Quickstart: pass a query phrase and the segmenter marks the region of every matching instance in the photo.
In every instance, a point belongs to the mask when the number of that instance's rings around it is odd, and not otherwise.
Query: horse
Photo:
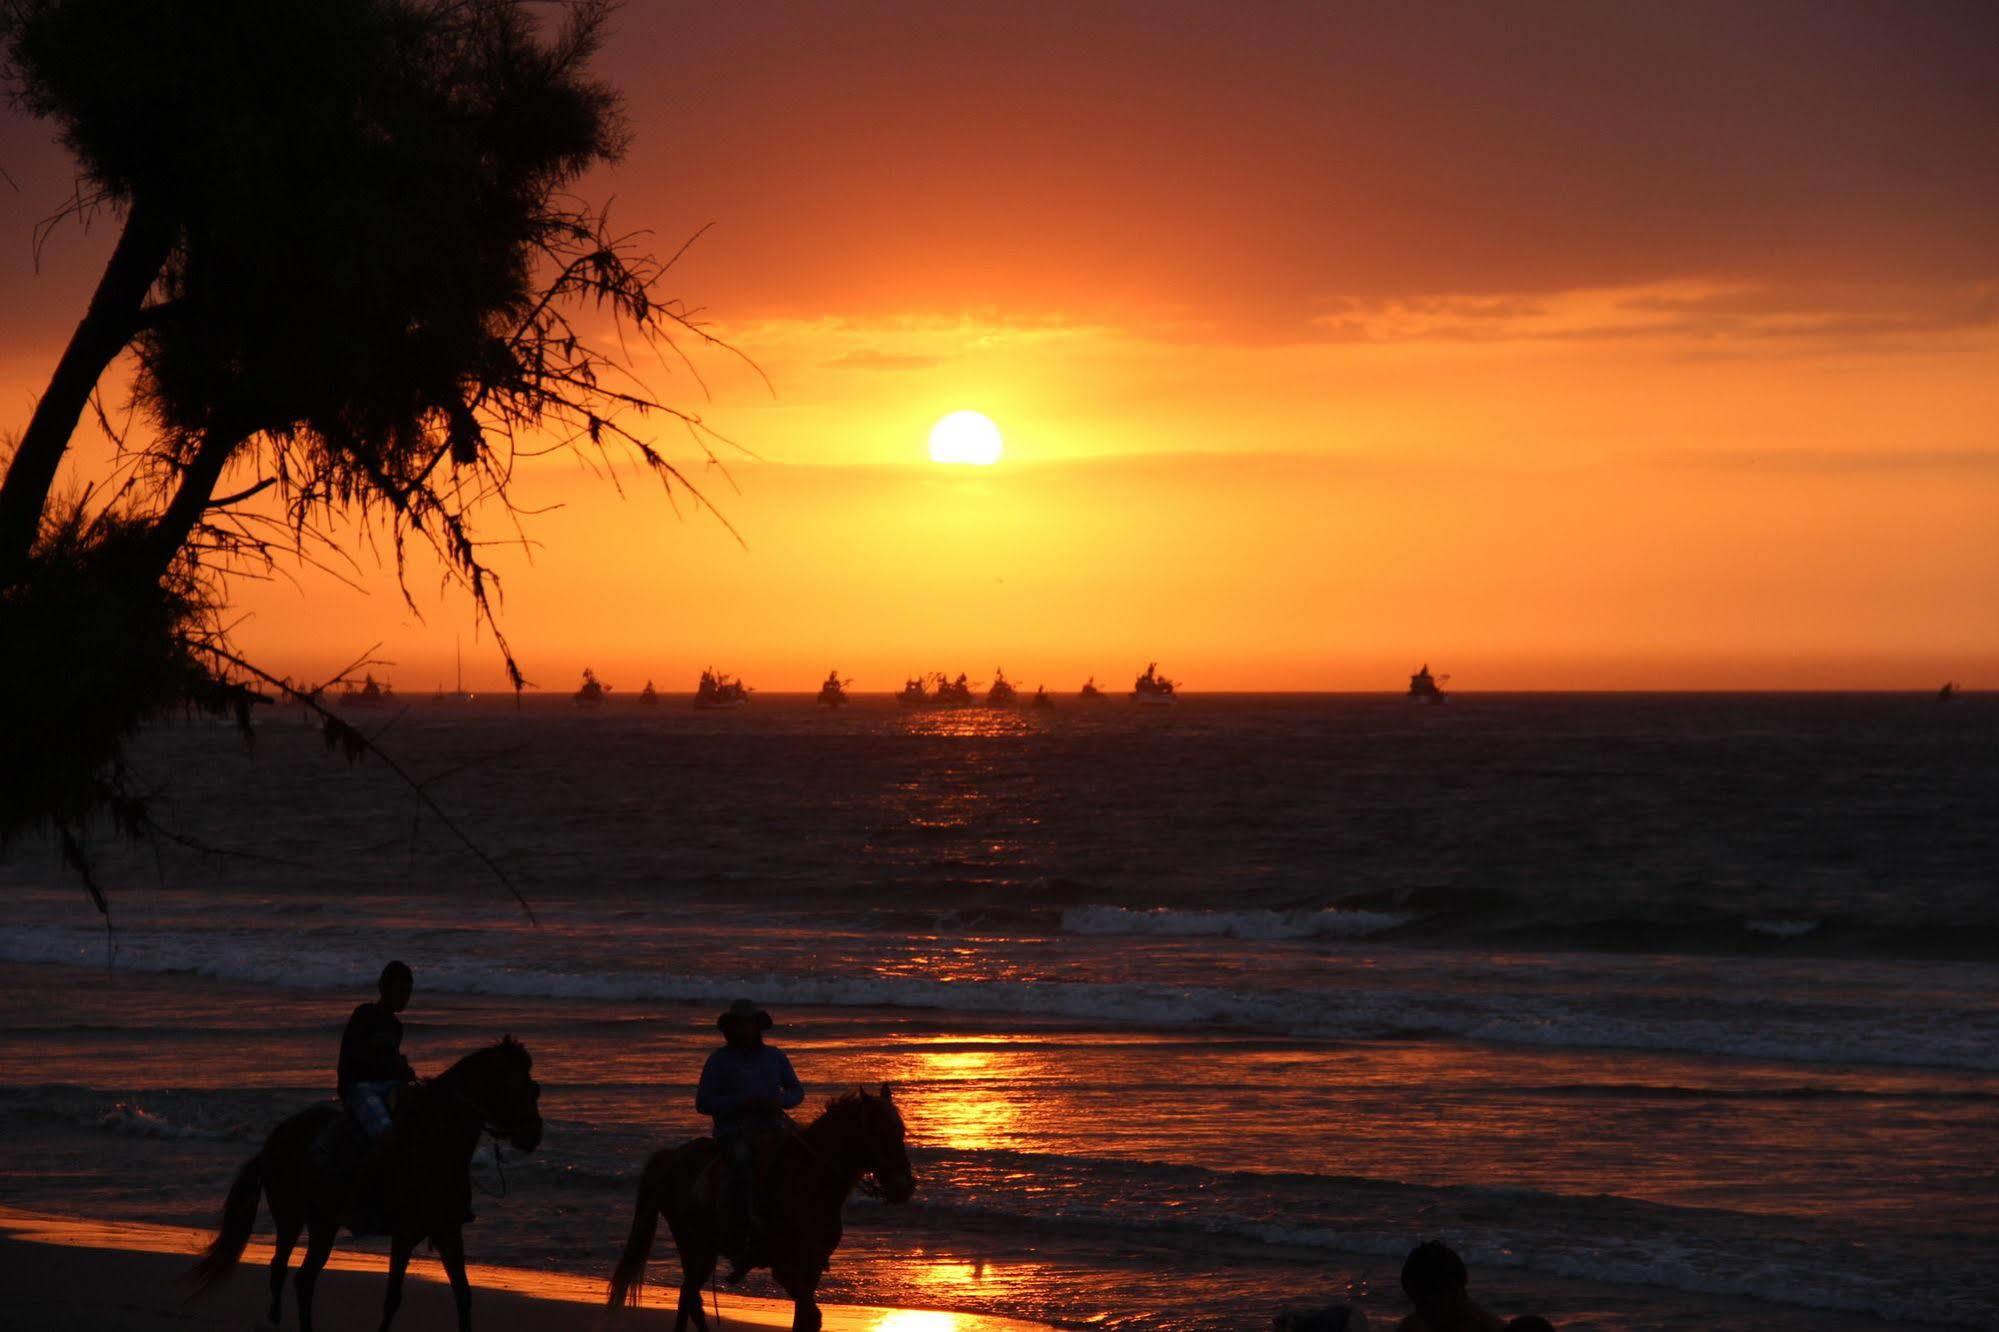
[[[872,1175],[883,1199],[894,1204],[906,1203],[916,1189],[901,1117],[885,1083],[877,1095],[858,1088],[828,1102],[820,1115],[803,1129],[788,1128],[778,1139],[771,1168],[776,1185],[764,1195],[770,1199],[761,1254],[727,1256],[767,1267],[794,1304],[793,1332],[817,1332],[823,1322],[814,1294],[842,1234],[841,1209],[864,1175]],[[709,1327],[701,1292],[720,1254],[723,1215],[718,1193],[723,1159],[714,1139],[702,1138],[654,1153],[641,1173],[635,1215],[624,1251],[610,1279],[608,1305],[639,1304],[658,1217],[665,1216],[681,1261],[681,1280],[675,1332],[685,1332],[690,1321],[702,1332]]]
[[[531,1076],[532,1058],[525,1046],[511,1036],[466,1056],[437,1077],[403,1090],[396,1110],[394,1136],[380,1169],[388,1192],[399,1202],[389,1221],[391,1253],[381,1329],[386,1332],[398,1308],[408,1259],[418,1243],[430,1239],[452,1285],[460,1332],[470,1332],[470,1298],[462,1236],[470,1195],[470,1160],[484,1133],[506,1138],[520,1151],[534,1151],[542,1136],[538,1085]],[[256,1218],[260,1193],[268,1202],[277,1234],[270,1273],[270,1323],[279,1325],[286,1264],[303,1228],[309,1239],[295,1282],[301,1332],[312,1332],[312,1292],[342,1224],[352,1224],[356,1194],[352,1172],[315,1159],[314,1144],[345,1111],[329,1102],[292,1115],[271,1132],[260,1151],[240,1168],[226,1197],[220,1229],[189,1274],[198,1295],[230,1275],[240,1258]]]

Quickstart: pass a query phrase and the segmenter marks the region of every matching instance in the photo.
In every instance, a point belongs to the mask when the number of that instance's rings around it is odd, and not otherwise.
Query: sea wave
[[[248,1125],[237,1123],[216,1125],[184,1122],[151,1112],[134,1102],[120,1101],[88,1122],[92,1126],[122,1136],[155,1139],[233,1141],[245,1137],[250,1131]]]
[[[1413,913],[1331,908],[1286,911],[1268,910],[1215,911],[1164,908],[1137,909],[1108,905],[1069,908],[1061,913],[1061,928],[1068,933],[1099,936],[1152,935],[1175,937],[1218,937],[1271,941],[1297,939],[1363,937],[1397,928],[1417,918]]]
[[[1989,1275],[1942,1284],[1911,1273],[1921,1268],[1904,1236],[1803,1223],[1787,1237],[1770,1236],[1767,1218],[1719,1209],[1665,1205],[1602,1195],[1562,1195],[1529,1188],[1421,1184],[1358,1177],[1242,1172],[1032,1152],[924,1152],[925,1173],[963,1174],[967,1187],[959,1197],[929,1195],[925,1207],[936,1213],[962,1212],[1030,1224],[1142,1226],[1153,1239],[1177,1232],[1198,1248],[1206,1237],[1244,1239],[1284,1248],[1401,1258],[1413,1244],[1409,1218],[1421,1215],[1425,1234],[1444,1233],[1468,1263],[1619,1284],[1638,1285],[1949,1326],[1988,1327],[1999,1308],[1999,1280]]]

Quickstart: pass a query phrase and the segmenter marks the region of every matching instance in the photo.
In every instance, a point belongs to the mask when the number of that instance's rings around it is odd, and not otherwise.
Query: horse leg
[[[457,1311],[459,1332],[470,1332],[471,1293],[466,1273],[462,1232],[454,1226],[432,1234],[432,1242],[449,1279]]]
[[[717,1238],[712,1209],[700,1205],[689,1207],[683,1199],[661,1209],[674,1242],[681,1270],[675,1332],[686,1332],[690,1324],[701,1332],[707,1332],[709,1325],[703,1299],[703,1288],[710,1278],[718,1259]]]
[[[392,1237],[388,1274],[380,1332],[387,1332],[391,1322],[399,1307],[407,1264],[415,1241],[398,1230]]]
[[[682,1271],[675,1327],[675,1332],[685,1332],[690,1322],[700,1332],[708,1332],[709,1325],[702,1290],[712,1274],[718,1256],[711,1246],[682,1247],[680,1255]]]
[[[774,1268],[773,1275],[782,1289],[794,1300],[793,1332],[820,1332],[823,1316],[816,1303],[816,1289],[821,1272],[795,1269],[788,1265],[781,1270]]]
[[[294,1281],[299,1314],[300,1332],[312,1332],[312,1306],[313,1292],[320,1272],[329,1257],[337,1232],[337,1221],[329,1216],[313,1216],[307,1222],[307,1250]]]
[[[270,1266],[269,1282],[270,1298],[268,1321],[275,1327],[281,1325],[282,1292],[290,1256],[303,1226],[303,1219],[295,1215],[274,1215],[275,1229],[273,1257]]]

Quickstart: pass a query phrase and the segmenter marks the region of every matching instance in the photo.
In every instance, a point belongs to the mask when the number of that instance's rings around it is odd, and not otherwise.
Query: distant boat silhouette
[[[1414,700],[1435,704],[1446,702],[1448,696],[1441,688],[1441,683],[1448,680],[1450,676],[1434,677],[1426,662],[1410,679],[1408,697]]]
[[[338,700],[342,707],[361,708],[377,708],[383,706],[394,698],[392,686],[376,682],[371,673],[365,676],[363,685],[357,688],[350,683],[345,686]]]
[[[462,688],[462,645],[455,645],[456,664],[454,689],[447,692],[440,686],[431,701],[435,703],[464,703],[473,701],[476,696]]]
[[[955,680],[948,680],[941,672],[935,677],[938,685],[932,699],[935,706],[955,708],[972,706],[974,699],[968,676],[961,672]]]
[[[1054,700],[1047,692],[1045,686],[1038,686],[1036,692],[1031,701],[1031,706],[1037,710],[1051,710],[1054,706]]]
[[[896,696],[898,704],[904,707],[928,707],[934,705],[934,699],[925,686],[925,677],[917,676],[907,678],[904,687]]]
[[[649,678],[637,698],[638,703],[645,706],[657,706],[659,701],[656,689],[653,681]]]
[[[1946,703],[1956,701],[1961,692],[1960,687],[1954,682],[1947,682],[1940,687],[1937,693],[1937,702]]]
[[[715,672],[712,667],[701,673],[694,702],[695,707],[705,709],[720,709],[740,707],[748,701],[751,689],[736,678]]]
[[[986,706],[992,708],[1007,708],[1014,704],[1017,692],[1013,684],[1005,678],[1003,668],[996,668],[996,675],[985,697]]]
[[[1140,704],[1156,706],[1171,704],[1175,699],[1178,682],[1167,678],[1158,673],[1156,662],[1152,662],[1135,680],[1131,698]]]
[[[836,669],[830,671],[817,696],[817,702],[823,707],[840,707],[849,701],[845,688],[852,680],[841,680]],[[916,682],[920,693],[921,689],[920,682]]]
[[[1079,699],[1090,702],[1103,701],[1107,696],[1100,690],[1092,675],[1081,688],[1078,695]]]
[[[603,706],[611,689],[599,681],[591,668],[585,667],[582,673],[582,684],[572,696],[572,701],[576,706],[593,708]]]

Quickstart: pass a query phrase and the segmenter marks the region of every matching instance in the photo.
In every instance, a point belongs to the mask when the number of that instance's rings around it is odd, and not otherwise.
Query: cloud
[[[823,368],[883,371],[917,371],[933,368],[944,363],[946,358],[940,356],[890,353],[874,348],[855,349],[820,363]]]
[[[1682,281],[1627,288],[1583,289],[1561,293],[1480,296],[1455,295],[1387,301],[1342,301],[1310,321],[1315,341],[1338,343],[1589,341],[1657,339],[1752,343],[1815,341],[1835,343],[1871,342],[1987,328],[1999,323],[1999,296],[1988,282],[1914,285],[1823,286]]]
[[[1681,450],[1658,455],[1658,461],[1670,467],[1705,468],[1815,474],[1950,472],[1999,475],[1999,447],[1953,449],[1832,448],[1801,448]]]

